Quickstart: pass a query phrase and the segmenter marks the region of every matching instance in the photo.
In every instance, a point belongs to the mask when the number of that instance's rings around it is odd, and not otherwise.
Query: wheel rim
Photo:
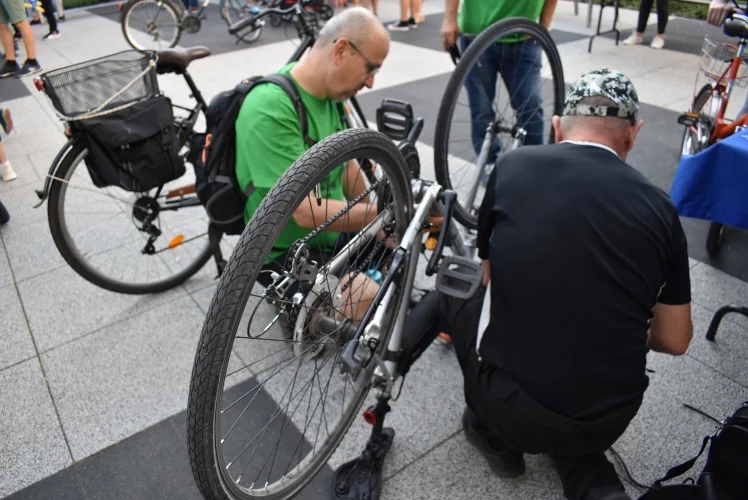
[[[236,498],[290,498],[311,479],[333,453],[338,441],[344,436],[368,392],[368,381],[373,365],[354,382],[347,376],[338,375],[338,364],[344,343],[339,336],[319,351],[312,345],[299,350],[288,347],[298,336],[289,339],[276,324],[260,337],[246,340],[238,336],[251,332],[252,337],[257,337],[277,311],[261,299],[263,288],[259,283],[247,289],[247,297],[240,309],[232,318],[231,340],[218,383],[213,424],[215,430],[214,451],[222,483]],[[336,278],[327,275],[318,286],[337,298],[346,293],[343,282],[351,278],[347,270],[356,270],[350,261]],[[289,321],[299,330],[308,333],[316,310],[310,308]],[[257,241],[251,222],[238,244],[240,248],[248,241]],[[278,407],[263,408],[261,391],[266,391]],[[296,434],[283,441],[282,425],[295,430]],[[363,256],[372,249],[373,238],[358,253],[346,254]],[[230,434],[246,432],[248,437],[230,443]],[[342,403],[341,408],[326,409],[327,394],[334,403]],[[323,294],[310,293],[302,299],[306,305]],[[350,158],[369,158],[367,151],[356,151]],[[248,414],[258,422],[255,431],[245,431],[252,426]],[[396,218],[398,226],[404,228],[403,212]],[[250,281],[260,271],[256,269],[243,278]],[[348,309],[336,302],[333,310],[340,312]],[[386,172],[394,167],[383,164],[381,160],[377,162]],[[274,412],[285,404],[287,408],[269,419]],[[316,352],[316,356],[310,359],[305,353]],[[244,373],[232,382],[229,377]],[[398,287],[403,277],[397,277],[395,283]],[[225,275],[231,275],[231,261]],[[265,318],[253,324],[261,313]],[[296,362],[301,366],[293,374]],[[258,408],[249,408],[256,400]],[[293,477],[294,469],[303,468]],[[259,254],[258,261],[262,262],[265,257]],[[233,359],[234,349],[237,355],[238,362]],[[276,440],[270,434],[281,434]],[[356,284],[347,289],[354,291]],[[288,373],[280,375],[288,367]],[[263,449],[267,452],[263,460]]]
[[[158,4],[158,0],[146,0],[135,4],[127,11],[123,21],[128,42],[137,50],[158,50],[173,47],[176,43],[181,29],[177,12],[167,3]]]
[[[196,272],[203,264],[210,253],[207,231],[207,218],[199,206],[170,211],[160,210],[162,197],[157,201],[154,197],[155,189],[148,194],[130,193],[113,187],[99,188],[93,185],[84,162],[88,151],[82,150],[56,185],[59,194],[55,197],[61,242],[70,253],[70,264],[95,284],[121,293],[145,293],[150,290],[157,291],[174,286]],[[143,254],[148,240],[148,233],[138,230],[144,228],[144,209],[157,216],[152,223],[162,233],[153,243],[154,254]],[[163,192],[187,184],[184,178],[165,185]],[[226,243],[224,249],[230,251]]]
[[[479,50],[474,47],[487,37],[482,36],[471,43],[463,54],[457,70],[452,74],[449,85],[455,85],[458,91],[449,96],[445,95],[437,130],[443,130],[444,141],[438,140],[435,149],[436,168],[448,173],[439,179],[442,184],[457,191],[459,205],[455,207],[455,217],[469,228],[477,228],[477,211],[485,191],[478,166],[485,136],[485,126],[475,127],[482,132],[473,137],[469,86],[477,73],[473,71],[485,56],[471,55]],[[492,102],[493,112],[485,113],[487,106],[479,106],[488,117],[499,123],[502,131],[497,134],[501,146],[498,155],[525,144],[551,142],[553,137],[551,119],[554,114],[559,114],[563,103],[563,73],[552,63],[557,54],[556,49],[537,33],[525,26],[510,26],[499,33],[501,38],[519,34],[533,35],[534,45],[524,42],[528,55],[533,49],[540,52],[542,105],[529,104],[531,100],[521,98],[522,90],[510,93],[501,75],[497,79],[498,90]],[[523,84],[517,85],[518,75],[508,70],[503,72],[512,86],[521,89]],[[521,130],[513,129],[517,125],[526,131],[531,130],[522,142]],[[468,70],[461,70],[469,59],[473,59]],[[490,165],[494,155],[489,153],[486,163]],[[541,111],[532,118],[532,110]],[[487,181],[488,173],[483,175],[483,181]],[[452,102],[445,101],[454,96]],[[497,43],[502,47],[509,44]],[[504,49],[508,54],[512,50]]]

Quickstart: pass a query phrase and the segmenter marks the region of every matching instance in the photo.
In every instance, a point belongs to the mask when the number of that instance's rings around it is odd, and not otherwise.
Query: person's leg
[[[500,71],[502,78],[509,93],[511,105],[517,115],[517,124],[523,128],[527,133],[524,144],[529,145],[543,144],[544,113],[543,108],[541,71],[542,67],[542,49],[538,43],[533,41],[508,44],[503,44]]]
[[[388,27],[389,30],[394,31],[408,31],[412,27],[409,22],[408,14],[411,7],[411,0],[399,0],[400,12],[400,16],[399,21],[391,23]]]
[[[3,181],[9,181],[14,180],[17,176],[12,167],[4,152],[3,142],[0,139],[0,174],[2,177]]]
[[[32,73],[41,69],[36,59],[35,44],[34,34],[28,20],[24,20],[14,23],[21,32],[23,41],[26,51],[26,61],[21,70],[21,75]]]
[[[65,18],[64,12],[64,8],[62,0],[55,0],[55,8],[58,22],[63,22]]]
[[[657,0],[657,10],[658,22],[657,33],[651,43],[651,48],[660,49],[664,47],[664,36],[665,30],[668,20],[668,0]]]
[[[487,126],[495,119],[494,104],[499,67],[499,53],[496,46],[488,49],[480,56],[479,60],[471,69],[465,80],[465,86],[467,93],[471,118],[471,137],[476,155],[480,153],[486,134]],[[460,50],[463,54],[475,37],[469,37],[461,34],[458,40]],[[498,139],[494,144],[487,160],[489,164],[494,162],[500,149]]]
[[[596,500],[616,492],[625,492],[625,488],[621,482],[613,466],[607,459],[603,452],[586,455],[572,455],[550,454],[562,482],[565,496],[570,500]]]
[[[53,7],[52,0],[41,0],[42,6],[44,10],[44,14],[49,26],[49,30],[48,34],[43,37],[44,40],[54,39],[59,37],[59,33],[57,25],[57,21],[53,11]]]
[[[636,45],[642,43],[643,34],[645,30],[648,18],[652,8],[653,0],[641,0],[637,25],[636,32],[633,33],[621,43],[625,45]]]
[[[6,21],[2,21],[2,6],[0,3],[0,42],[2,45],[5,55],[6,61],[15,61],[16,54],[14,46],[13,36],[10,31],[9,26]]]

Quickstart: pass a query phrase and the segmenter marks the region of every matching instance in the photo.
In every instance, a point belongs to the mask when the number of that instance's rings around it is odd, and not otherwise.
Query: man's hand
[[[727,0],[712,0],[708,10],[707,18],[707,22],[715,26],[721,27],[724,23],[726,19],[733,11],[733,7],[729,5]]]
[[[452,19],[445,16],[444,20],[441,26],[440,33],[442,44],[445,51],[449,51],[450,48],[456,46],[458,37],[460,33],[459,27],[456,19]]]

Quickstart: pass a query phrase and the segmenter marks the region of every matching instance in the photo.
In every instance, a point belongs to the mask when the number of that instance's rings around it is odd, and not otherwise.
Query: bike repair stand
[[[367,444],[361,456],[342,465],[337,469],[333,477],[333,485],[335,493],[335,499],[344,500],[379,500],[382,489],[382,468],[385,457],[391,447],[395,433],[394,429],[383,427],[385,415],[390,411],[389,400],[391,396],[383,394],[377,397],[377,403],[364,412],[364,418],[373,428]]]

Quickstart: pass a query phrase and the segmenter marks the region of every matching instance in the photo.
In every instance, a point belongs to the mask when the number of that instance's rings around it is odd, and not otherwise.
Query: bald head
[[[345,10],[331,18],[319,32],[315,47],[323,48],[331,44],[337,39],[346,38],[352,41],[358,46],[365,46],[371,43],[389,43],[389,33],[379,19],[370,11],[361,7],[354,7]]]

